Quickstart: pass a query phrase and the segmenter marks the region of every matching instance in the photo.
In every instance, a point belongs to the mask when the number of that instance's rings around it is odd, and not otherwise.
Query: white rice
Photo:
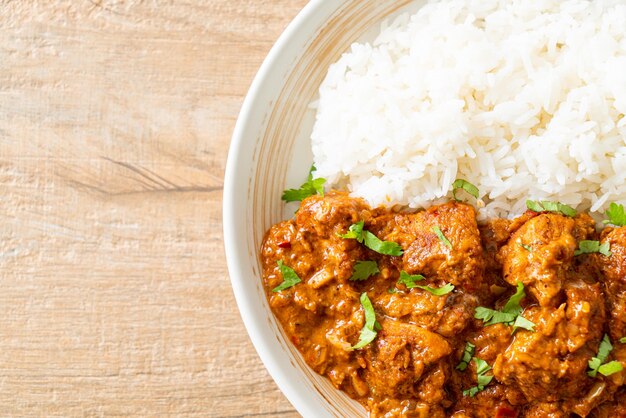
[[[610,0],[583,1],[527,0],[445,0],[430,2],[413,16],[405,15],[384,26],[374,43],[355,44],[331,67],[321,87],[312,139],[316,176],[327,178],[332,187],[347,188],[353,195],[365,198],[372,205],[426,207],[450,196],[451,184],[460,177],[478,186],[486,205],[480,217],[509,216],[524,212],[526,199],[559,201],[582,210],[603,211],[612,202],[626,204],[626,32],[626,1]]]

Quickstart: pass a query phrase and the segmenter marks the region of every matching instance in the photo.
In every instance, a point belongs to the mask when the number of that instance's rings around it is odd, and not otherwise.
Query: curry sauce
[[[626,345],[618,341],[626,336],[626,228],[606,228],[597,234],[593,219],[585,214],[569,217],[553,213],[527,212],[515,220],[498,219],[479,225],[474,207],[455,201],[412,214],[370,207],[364,201],[336,191],[304,200],[294,218],[275,225],[267,232],[262,247],[263,279],[271,308],[288,336],[314,371],[329,378],[333,385],[364,405],[372,417],[626,417],[626,371]],[[403,249],[400,256],[383,255],[358,240],[346,238],[347,231],[358,222],[379,241],[396,243]],[[616,365],[611,373],[590,375],[590,360],[599,357],[603,339],[612,342],[612,349],[599,363]],[[375,337],[361,348],[355,349],[367,324],[362,294],[371,302],[377,323],[368,332]],[[610,248],[610,255],[577,251],[581,242],[596,240]],[[274,292],[285,280],[281,265],[289,267],[302,281]],[[367,261],[374,267],[366,277],[355,278],[356,265]],[[480,319],[479,310],[508,319],[493,323]],[[419,280],[419,286],[399,279],[403,276]],[[517,312],[511,313],[512,298],[519,302]]]

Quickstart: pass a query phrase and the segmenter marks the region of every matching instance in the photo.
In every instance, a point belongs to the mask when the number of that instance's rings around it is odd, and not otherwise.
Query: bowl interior
[[[270,310],[263,290],[258,252],[265,232],[271,225],[289,217],[297,206],[285,206],[279,198],[285,188],[298,186],[305,180],[312,162],[310,139],[315,113],[309,106],[317,97],[318,89],[329,67],[355,41],[372,40],[380,28],[381,22],[403,12],[417,10],[425,1],[405,0],[381,0],[374,2],[351,0],[340,2],[312,0],[286,31],[271,52],[256,78],[242,109],[233,138],[227,167],[224,197],[224,229],[226,253],[233,287],[242,317],[254,344],[268,370],[286,396],[304,416],[327,417],[363,416],[365,412],[361,406],[333,387],[328,380],[313,372],[288,340]]]

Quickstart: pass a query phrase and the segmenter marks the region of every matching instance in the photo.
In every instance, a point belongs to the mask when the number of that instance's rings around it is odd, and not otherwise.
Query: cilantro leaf
[[[558,202],[542,201],[541,202],[537,201],[527,200],[526,203],[527,208],[535,212],[549,212],[558,213],[570,217],[574,217],[577,213],[575,209],[567,205],[562,204]]]
[[[366,346],[372,342],[375,338],[377,334],[376,330],[365,327],[363,327],[360,332],[359,339],[358,343],[351,348],[354,350],[360,349]]]
[[[522,249],[523,248],[528,251],[531,252],[533,251],[531,246],[521,243],[518,243],[518,247],[519,245]]]
[[[485,326],[489,326],[498,323],[512,324],[516,320],[516,315],[511,313],[507,313],[483,307],[476,307],[474,318],[483,320]]]
[[[459,363],[456,367],[457,370],[464,371],[468,367],[469,363],[474,355],[475,351],[475,345],[467,341],[460,361]]]
[[[605,362],[613,348],[612,344],[611,344],[609,336],[605,334],[599,346],[597,358],[603,363]]]
[[[441,230],[438,226],[434,226],[432,229],[432,230],[437,236],[441,242],[450,248],[452,248],[452,244],[451,243],[445,236]]]
[[[279,292],[286,289],[296,285],[302,281],[293,269],[283,264],[283,260],[278,260],[277,264],[281,272],[283,278],[283,282],[278,286],[273,289],[272,292]]]
[[[349,280],[354,281],[361,281],[365,280],[374,275],[380,272],[376,261],[357,261],[353,269],[353,273]]]
[[[486,386],[492,381],[493,377],[492,375],[489,376],[485,374],[492,369],[487,362],[479,358],[475,357],[473,359],[476,364],[477,368],[477,385],[467,390],[463,390],[463,395],[473,397],[479,392],[485,389]]]
[[[339,237],[346,239],[355,239],[360,243],[364,242],[363,241],[363,236],[364,220],[359,222],[351,225],[349,228],[348,232],[345,234],[338,234]]]
[[[417,288],[427,291],[436,296],[442,296],[449,293],[453,291],[455,287],[451,284],[447,284],[439,288],[434,288],[429,286],[425,286],[416,284],[417,281],[420,281],[426,279],[421,275],[410,275],[402,270],[400,273],[400,277],[397,284],[404,284],[408,289]]]
[[[426,278],[424,276],[417,274],[419,275],[410,275],[406,272],[403,269],[400,273],[400,277],[398,281],[399,284],[404,284],[406,287],[410,289],[414,288],[418,286],[415,282],[423,280]]]
[[[489,308],[481,307],[476,307],[474,317],[477,319],[482,319],[486,327],[497,323],[504,323],[514,327],[513,332],[514,332],[519,328],[523,328],[534,332],[534,323],[520,316],[523,310],[520,304],[521,300],[526,296],[523,283],[519,282],[518,281],[516,291],[509,299],[501,311],[497,311]]]
[[[623,370],[623,368],[622,364],[618,361],[611,361],[611,362],[603,364],[598,368],[598,372],[603,375],[606,376],[613,375],[611,374],[617,373]]]
[[[527,200],[526,203],[527,208],[532,211],[537,212],[542,212],[545,210],[541,204],[537,201]]]
[[[517,329],[522,328],[531,331],[531,332],[535,332],[535,324],[532,322],[523,317],[524,316],[518,315],[513,325],[513,334]]]
[[[428,286],[418,286],[416,287],[426,291],[436,296],[442,296],[448,294],[454,290],[455,286],[451,284],[447,284],[439,288],[435,288]]]
[[[503,312],[518,315],[522,312],[523,309],[520,305],[521,300],[526,296],[523,283],[518,282],[515,294],[511,296],[503,308]]]
[[[364,311],[365,317],[365,323],[362,329],[361,329],[358,343],[351,348],[355,350],[363,348],[372,342],[375,338],[377,334],[377,330],[375,328],[380,328],[380,324],[377,323],[374,308],[366,292],[363,292],[360,297],[360,302]]]
[[[609,209],[604,213],[609,219],[602,222],[605,224],[611,224],[617,226],[626,226],[626,212],[623,205],[614,203],[609,204]]]
[[[459,201],[460,199],[457,198],[456,193],[457,190],[460,189],[464,190],[472,196],[477,199],[479,199],[479,189],[475,186],[467,181],[462,179],[456,179],[452,185],[453,189],[452,193],[455,200]]]
[[[588,366],[590,370],[587,372],[590,377],[596,377],[597,373],[597,371],[603,362],[595,356],[588,361]]]
[[[616,365],[611,363],[618,363],[620,368],[622,363],[616,362],[611,362],[606,364],[604,369],[600,370],[603,365],[613,349],[609,336],[605,334],[599,346],[597,356],[590,359],[588,362],[589,369],[587,373],[591,377],[596,377],[598,372],[606,376],[621,371],[621,367],[619,371]]]
[[[364,243],[364,245],[374,251],[384,255],[400,256],[404,253],[400,245],[391,241],[383,241],[371,232],[364,229],[364,221],[361,221],[350,226],[348,232],[345,234],[338,234],[339,237],[346,239],[355,239],[360,243]]]
[[[626,344],[626,337],[622,337],[619,341],[620,343],[625,344]]]
[[[375,235],[369,231],[364,231],[364,242],[365,246],[379,253],[384,255],[397,256],[401,256],[403,253],[401,246],[395,242],[389,241],[382,241]]]
[[[612,254],[610,250],[610,244],[611,243],[607,242],[601,245],[599,241],[585,240],[579,241],[579,248],[574,253],[575,257],[576,256],[583,254],[595,253],[599,253],[608,257],[610,257]]]
[[[287,202],[301,201],[310,196],[318,194],[322,196],[324,195],[324,184],[326,183],[326,179],[322,178],[313,179],[313,172],[315,172],[315,166],[312,166],[310,171],[306,182],[301,185],[299,189],[289,189],[284,191],[281,199]]]

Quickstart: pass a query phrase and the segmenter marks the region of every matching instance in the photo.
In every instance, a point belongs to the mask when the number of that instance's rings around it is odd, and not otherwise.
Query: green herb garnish
[[[604,213],[609,219],[602,222],[605,224],[611,224],[617,226],[626,226],[626,212],[623,205],[614,203],[611,203],[608,210]]]
[[[353,269],[353,273],[349,280],[354,281],[361,281],[365,280],[374,275],[380,272],[377,263],[374,261],[357,261]]]
[[[421,275],[410,275],[404,271],[402,270],[400,273],[400,277],[398,281],[399,284],[404,284],[408,289],[414,288],[418,286],[416,283],[417,281],[421,281],[425,279],[425,277]]]
[[[518,247],[519,245],[522,249],[523,248],[528,251],[531,252],[533,251],[531,246],[521,243],[518,243]]]
[[[485,389],[486,386],[493,380],[493,375],[489,376],[485,374],[492,369],[488,363],[481,359],[474,357],[473,359],[477,366],[477,385],[467,390],[463,390],[463,395],[473,397],[479,392]]]
[[[339,234],[340,238],[351,239],[356,239],[359,243],[363,243],[368,248],[383,255],[400,256],[404,253],[400,245],[394,242],[381,240],[371,232],[364,229],[364,220],[357,223],[350,226],[348,232],[345,234]]]
[[[623,369],[621,362],[617,361],[612,361],[610,362],[602,365],[598,368],[598,372],[603,375],[605,376],[609,376],[615,373],[621,372]]]
[[[455,287],[451,284],[447,284],[439,288],[434,288],[429,286],[419,285],[415,282],[420,281],[425,279],[425,277],[421,275],[410,275],[404,271],[401,271],[399,281],[398,279],[398,284],[404,284],[408,289],[417,288],[427,291],[432,294],[436,296],[442,296],[447,294],[453,291]]]
[[[457,370],[464,371],[468,367],[469,363],[474,355],[475,351],[475,345],[467,341],[460,362],[456,367]]]
[[[432,230],[437,236],[441,242],[450,248],[452,248],[452,244],[451,243],[445,236],[441,230],[438,226],[434,226],[432,229]]]
[[[457,179],[452,185],[453,189],[452,193],[455,200],[460,201],[456,195],[456,191],[459,189],[465,190],[468,194],[479,200],[479,189],[475,186],[467,181],[462,179]]]
[[[324,184],[326,183],[326,179],[322,178],[313,179],[313,174],[316,170],[314,164],[311,168],[306,182],[301,185],[299,189],[289,189],[284,191],[281,199],[287,202],[301,201],[310,196],[318,194],[322,196],[324,195]]]
[[[597,356],[588,361],[588,365],[590,370],[587,372],[590,377],[596,377],[598,372],[603,375],[606,376],[622,371],[623,367],[621,363],[617,361],[612,361],[608,363],[604,364],[610,353],[613,349],[609,336],[605,334],[599,346],[598,352]]]
[[[567,205],[562,204],[558,202],[542,201],[541,202],[537,201],[527,200],[526,203],[527,208],[535,212],[549,212],[558,213],[570,217],[574,217],[577,213],[575,209]]]
[[[477,319],[482,319],[486,327],[498,323],[503,323],[514,327],[513,332],[514,332],[519,328],[523,328],[534,332],[534,323],[520,316],[523,310],[520,304],[521,300],[526,296],[524,289],[524,285],[520,282],[518,282],[515,294],[511,296],[501,311],[497,311],[489,308],[481,307],[476,307],[474,317]]]
[[[513,334],[517,329],[521,328],[534,332],[535,332],[535,324],[531,321],[527,320],[527,319],[520,315],[518,315],[513,325]]]
[[[399,291],[394,287],[393,288],[389,288],[387,291],[387,293],[391,294],[395,294]]]
[[[600,244],[600,241],[593,241],[586,240],[578,242],[578,249],[574,252],[574,256],[584,254],[599,253],[608,257],[612,256],[611,255],[611,244],[607,242]]]
[[[626,344],[626,337],[622,337],[619,341],[620,343],[625,344]]]
[[[365,292],[360,295],[360,302],[365,314],[365,324],[361,330],[358,343],[351,348],[355,350],[363,348],[372,342],[381,328],[380,324],[376,320],[375,312],[372,303]]]
[[[417,286],[417,287],[430,293],[436,296],[443,296],[450,293],[454,290],[455,286],[449,283],[439,288],[435,288],[428,286]]]
[[[281,272],[283,278],[283,282],[272,290],[274,292],[279,292],[286,289],[291,287],[301,282],[301,280],[293,269],[283,264],[283,260],[278,260],[277,264]]]

